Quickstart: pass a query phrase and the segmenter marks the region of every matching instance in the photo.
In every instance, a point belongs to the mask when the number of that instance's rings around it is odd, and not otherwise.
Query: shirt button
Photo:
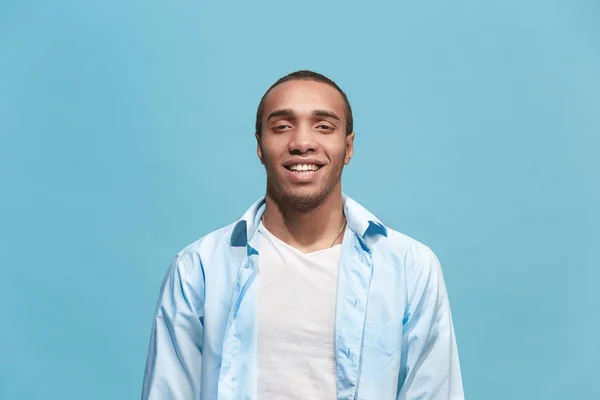
[[[246,261],[245,267],[246,269],[250,268],[251,264],[251,263],[249,260],[247,263]]]

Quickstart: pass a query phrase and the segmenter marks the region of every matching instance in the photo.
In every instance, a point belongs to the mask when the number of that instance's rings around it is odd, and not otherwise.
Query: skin
[[[344,223],[341,181],[343,167],[349,163],[353,154],[354,132],[347,136],[343,97],[336,89],[326,84],[312,81],[295,80],[283,83],[272,89],[265,99],[263,119],[263,131],[257,137],[257,154],[267,173],[266,206],[263,223],[268,230],[284,242],[306,253],[314,252],[330,247]],[[289,171],[286,165],[298,162],[319,163],[320,169],[312,176],[299,176]],[[341,243],[343,234],[334,243]]]

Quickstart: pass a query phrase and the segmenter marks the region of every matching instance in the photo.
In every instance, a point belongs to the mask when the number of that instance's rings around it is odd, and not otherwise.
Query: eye
[[[272,129],[273,131],[278,132],[283,132],[288,130],[291,129],[291,126],[287,124],[277,124],[272,127]]]
[[[326,124],[319,124],[321,125],[317,125],[316,128],[317,129],[321,131],[330,132],[334,131],[335,128],[330,125]]]

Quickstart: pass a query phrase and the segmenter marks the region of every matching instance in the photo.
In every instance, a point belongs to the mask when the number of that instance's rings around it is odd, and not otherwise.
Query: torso
[[[305,254],[275,237],[261,224],[258,231],[259,237],[257,312],[258,380],[258,399],[265,400],[311,399],[315,400],[336,398],[336,363],[334,353],[334,331],[337,279],[341,245],[311,253]]]

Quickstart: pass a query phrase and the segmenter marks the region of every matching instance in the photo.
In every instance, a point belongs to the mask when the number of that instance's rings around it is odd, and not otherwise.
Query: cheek
[[[280,173],[278,166],[280,162],[280,157],[281,159],[280,153],[269,144],[264,144],[261,148],[262,152],[262,164],[266,167],[267,172],[274,173]]]
[[[331,159],[336,161],[340,160],[344,161],[346,156],[346,151],[347,151],[345,142],[341,143],[336,143],[335,146],[331,146],[329,153]]]
[[[268,141],[263,141],[261,144],[262,159],[265,164],[276,158],[276,157],[273,156],[276,154],[276,150],[273,145],[273,144]]]

